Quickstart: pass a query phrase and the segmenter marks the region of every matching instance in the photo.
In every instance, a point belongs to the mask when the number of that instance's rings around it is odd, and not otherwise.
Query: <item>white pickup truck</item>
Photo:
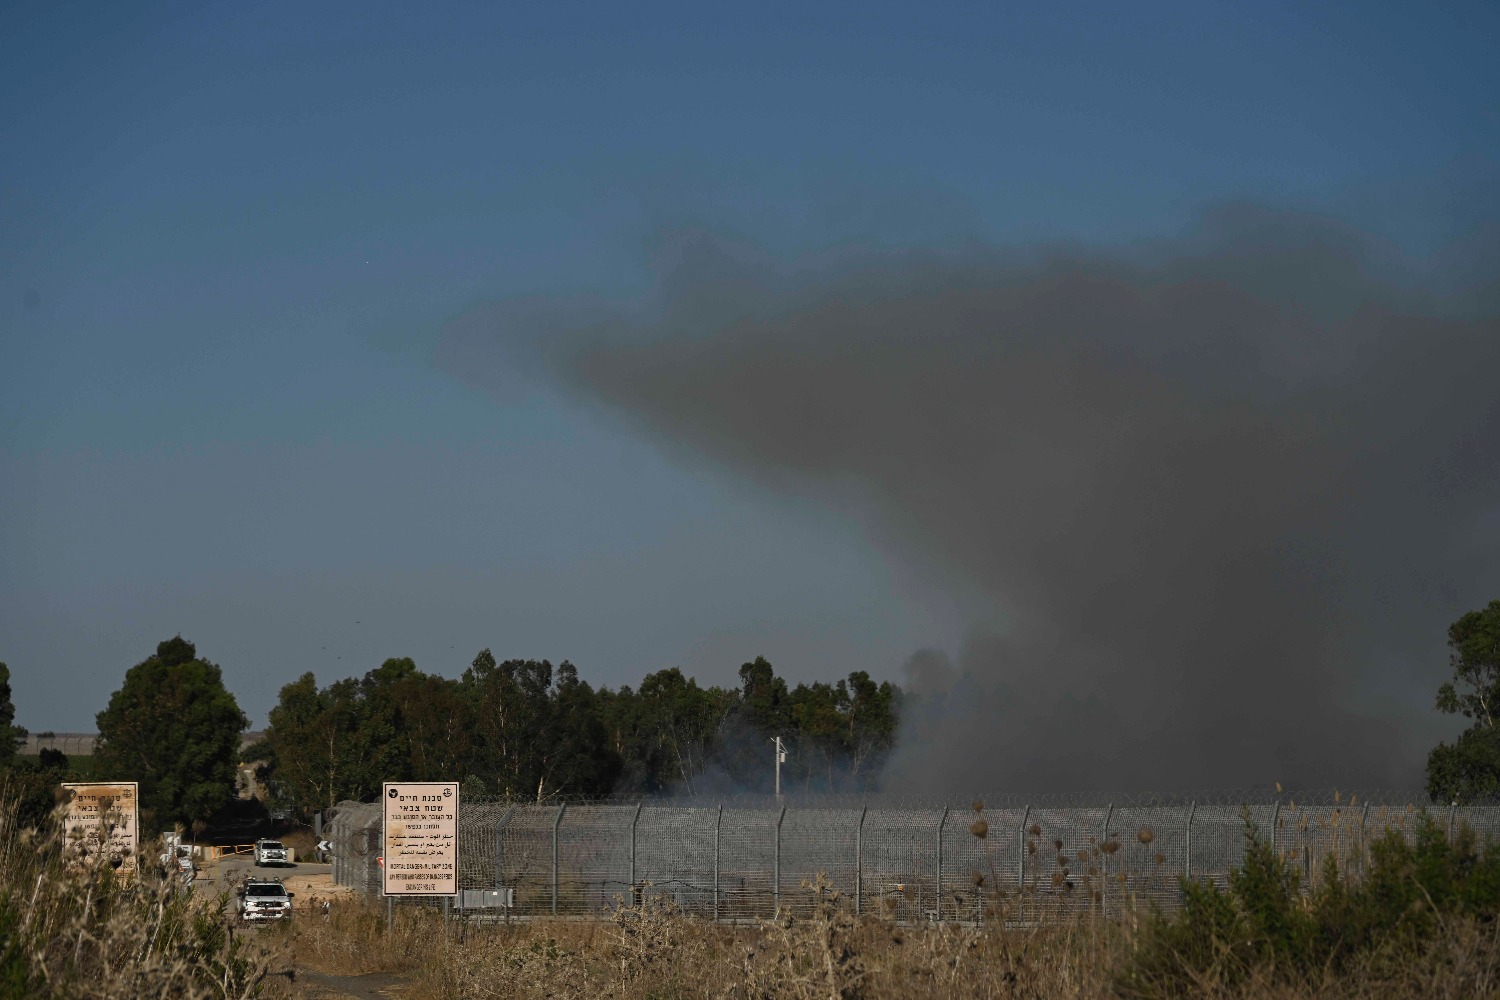
[[[291,916],[293,893],[288,892],[280,881],[254,878],[247,880],[236,892],[236,910],[240,921],[249,922],[284,919]]]
[[[292,865],[289,850],[280,842],[275,840],[261,839],[256,842],[254,850],[254,864],[258,867],[263,867],[269,865]]]

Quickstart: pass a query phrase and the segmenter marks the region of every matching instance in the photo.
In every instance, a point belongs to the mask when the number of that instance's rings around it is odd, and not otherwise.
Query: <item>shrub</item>
[[[1175,997],[1236,988],[1250,982],[1273,983],[1317,991],[1350,972],[1388,974],[1426,959],[1449,944],[1454,921],[1487,924],[1500,914],[1500,852],[1492,844],[1479,851],[1474,833],[1465,826],[1452,843],[1431,816],[1420,819],[1414,843],[1408,843],[1399,831],[1389,830],[1371,844],[1363,877],[1351,883],[1329,857],[1319,887],[1304,892],[1297,869],[1285,862],[1259,834],[1246,813],[1246,862],[1230,876],[1227,892],[1211,884],[1183,881],[1183,907],[1172,915],[1154,912],[1147,920],[1116,982],[1117,992],[1126,997]]]

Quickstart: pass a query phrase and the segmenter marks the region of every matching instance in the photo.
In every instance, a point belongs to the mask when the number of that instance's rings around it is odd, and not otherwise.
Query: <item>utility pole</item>
[[[780,736],[775,736],[773,740],[776,755],[775,760],[775,793],[778,800],[781,798],[781,789],[780,776],[781,764],[786,761],[787,755]]]

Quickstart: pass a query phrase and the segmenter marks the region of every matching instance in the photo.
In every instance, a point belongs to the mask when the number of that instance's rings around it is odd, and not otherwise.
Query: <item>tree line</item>
[[[304,816],[346,799],[369,800],[386,780],[458,780],[467,793],[526,802],[574,796],[693,794],[770,790],[774,777],[773,737],[781,735],[790,752],[782,773],[783,787],[817,791],[866,790],[894,745],[901,698],[900,688],[857,671],[834,683],[788,684],[762,656],[740,667],[738,688],[703,687],[676,667],[647,675],[638,687],[592,688],[569,661],[499,660],[485,648],[458,680],[425,673],[409,658],[390,659],[362,677],[341,679],[321,688],[312,672],[283,687],[263,740],[250,753],[262,763],[275,800]]]
[[[857,670],[838,682],[789,685],[763,657],[741,665],[738,687],[703,687],[676,667],[651,673],[636,687],[592,688],[568,661],[498,659],[483,649],[458,680],[425,673],[409,658],[392,658],[365,674],[320,686],[311,672],[283,687],[263,740],[242,753],[241,736],[249,723],[223,682],[222,670],[179,635],[157,645],[156,653],[132,667],[97,718],[99,737],[92,769],[81,773],[58,751],[21,759],[8,667],[0,662],[0,786],[31,823],[46,817],[59,781],[84,778],[140,781],[143,823],[151,828],[208,821],[234,797],[238,764],[253,761],[269,786],[274,804],[302,818],[345,799],[371,800],[384,780],[459,780],[467,793],[531,802],[565,796],[696,794],[769,791],[773,779],[771,738],[781,735],[789,751],[782,784],[793,791],[869,791],[894,746],[904,696],[898,687]],[[1500,800],[1500,599],[1456,619],[1447,632],[1452,678],[1439,688],[1435,708],[1470,720],[1467,730],[1432,749],[1427,762],[1428,794],[1438,803]]]
[[[81,779],[138,781],[143,824],[152,829],[208,823],[235,798],[239,765],[252,764],[270,791],[270,805],[301,819],[344,800],[372,800],[385,780],[458,780],[467,794],[528,801],[580,796],[702,794],[769,790],[773,779],[773,737],[781,735],[790,753],[782,773],[783,787],[812,791],[868,790],[894,745],[902,696],[899,687],[857,671],[836,682],[789,685],[762,656],[740,667],[738,688],[703,687],[676,667],[647,675],[638,687],[592,688],[568,661],[500,659],[483,649],[458,680],[422,672],[411,658],[391,658],[367,673],[322,685],[308,672],[282,688],[263,737],[247,749],[240,746],[249,722],[224,684],[222,670],[179,635],[158,644],[155,654],[131,667],[96,719],[99,733],[92,768],[85,774],[54,750],[35,760],[17,760],[15,747],[26,731],[14,726],[7,669],[0,663],[0,771],[16,776],[11,785],[33,822],[45,817],[58,782]]]

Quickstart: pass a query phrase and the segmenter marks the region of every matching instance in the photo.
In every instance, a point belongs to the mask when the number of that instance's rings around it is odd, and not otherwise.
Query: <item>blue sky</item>
[[[282,685],[309,668],[325,682],[409,654],[425,669],[456,676],[482,645],[502,656],[571,658],[594,683],[634,683],[647,671],[680,664],[709,682],[730,683],[740,662],[763,653],[794,679],[864,670],[893,679],[917,646],[953,647],[975,615],[972,601],[873,545],[857,518],[664,452],[539,383],[498,398],[466,386],[431,362],[442,326],[479,302],[540,294],[644,295],[654,234],[687,223],[727,229],[787,255],[835,245],[945,245],[964,240],[1123,242],[1181,231],[1204,204],[1237,197],[1333,211],[1419,252],[1463,232],[1500,159],[1499,13],[1487,4],[1096,4],[1072,5],[445,5],[6,5],[0,12],[0,655],[11,667],[20,722],[34,729],[87,729],[126,668],[178,631],[216,661],[257,725]]]

